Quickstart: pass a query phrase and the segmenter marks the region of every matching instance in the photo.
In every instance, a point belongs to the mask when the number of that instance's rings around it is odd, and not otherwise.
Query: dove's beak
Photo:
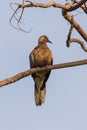
[[[46,41],[52,44],[52,42],[50,40]]]

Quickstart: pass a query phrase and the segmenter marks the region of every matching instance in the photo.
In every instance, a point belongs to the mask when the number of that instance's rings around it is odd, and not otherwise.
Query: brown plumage
[[[49,41],[48,37],[43,35],[42,37],[41,35],[38,41],[38,46],[36,46],[32,52],[31,52],[29,57],[30,61],[30,68],[38,67],[42,67],[48,65],[52,65],[53,61],[52,57],[52,53],[50,49],[48,47],[46,43],[46,42],[50,42],[51,44],[51,41]],[[47,71],[37,72],[33,74],[32,75],[33,79],[35,83],[35,100],[36,106],[41,105],[43,102],[44,104],[46,92],[46,83],[49,77],[51,70]]]

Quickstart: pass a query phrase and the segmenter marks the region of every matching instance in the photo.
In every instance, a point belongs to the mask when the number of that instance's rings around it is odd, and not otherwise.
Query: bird
[[[52,51],[48,48],[47,43],[47,42],[52,43],[46,35],[41,35],[38,40],[38,44],[31,52],[29,56],[30,66],[30,68],[41,67],[42,67],[46,66],[51,65],[53,64],[53,60]],[[31,75],[34,81],[34,92],[35,102],[36,106],[41,106],[43,102],[44,103],[45,102],[46,90],[46,83],[50,75],[51,71],[52,70],[45,70],[47,71],[36,72]]]

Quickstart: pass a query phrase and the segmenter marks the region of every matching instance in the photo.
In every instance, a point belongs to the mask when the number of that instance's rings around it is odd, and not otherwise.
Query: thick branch
[[[66,5],[60,4],[53,1],[48,3],[33,3],[33,2],[26,0],[25,2],[27,2],[28,3],[29,2],[29,4],[21,4],[19,5],[20,8],[27,8],[27,7],[40,7],[40,8],[56,7],[56,8],[61,8],[67,10],[67,11],[72,11],[80,7],[82,5],[87,1],[87,0],[81,0],[81,1],[79,1],[77,4],[73,5],[72,2],[69,2],[67,6]],[[70,5],[69,5],[70,4]],[[69,6],[68,5],[69,5]]]
[[[86,3],[84,2],[85,3],[80,6],[86,14],[87,12],[87,10]],[[80,1],[78,0],[74,0],[74,3],[78,3]],[[87,1],[87,0],[86,0],[86,1]]]
[[[44,71],[52,69],[57,69],[71,67],[76,66],[83,65],[87,64],[87,59],[85,60],[70,62],[66,63],[58,64],[53,65],[40,68],[38,67],[39,68],[34,68],[23,72],[19,73],[16,75],[12,77],[5,79],[1,81],[0,82],[0,87],[13,83],[19,80],[32,74],[36,72],[38,72],[42,71],[46,70]]]
[[[30,3],[28,4],[20,4],[19,7],[21,8],[34,7],[46,8],[51,7],[61,8],[66,9],[65,5],[57,3],[53,1],[48,3],[36,3],[35,1],[35,3],[28,1],[25,1]]]
[[[87,34],[86,33],[78,23],[73,17],[74,16],[72,16],[67,12],[65,11],[67,10],[62,10],[62,13],[65,19],[70,22],[70,23],[79,33],[84,39],[85,40],[87,41]]]
[[[72,11],[77,9],[83,5],[87,0],[82,0],[78,2],[76,2],[78,3],[74,5],[69,9],[68,10],[68,11]]]

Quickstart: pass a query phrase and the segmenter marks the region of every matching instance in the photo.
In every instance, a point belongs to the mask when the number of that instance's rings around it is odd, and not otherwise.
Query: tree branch
[[[85,13],[87,13],[86,1],[87,1],[87,0],[80,0],[81,1],[77,0],[73,0],[73,3],[72,1],[65,4],[64,5],[62,4],[57,3],[53,1],[48,3],[39,3],[31,2],[30,0],[26,0],[24,4],[24,0],[23,0],[22,4],[14,3],[10,4],[10,6],[13,10],[12,6],[13,4],[17,5],[17,9],[15,10],[14,11],[14,12],[11,18],[10,17],[10,22],[11,26],[15,28],[16,29],[26,32],[30,32],[32,30],[28,31],[25,31],[21,28],[19,24],[21,21],[24,10],[24,8],[30,7],[34,7],[47,8],[51,7],[60,8],[62,9],[62,14],[64,18],[68,21],[69,21],[69,22],[71,25],[72,26],[70,31],[68,35],[67,44],[68,48],[69,47],[71,42],[78,42],[81,46],[84,51],[87,52],[87,49],[84,44],[81,40],[77,39],[73,38],[75,39],[70,39],[72,31],[72,30],[74,27],[86,42],[87,40],[87,34],[84,30],[74,18],[74,17],[72,14],[71,16],[69,12],[75,10],[79,8],[82,8]],[[13,26],[12,21],[14,17],[17,22],[17,27]],[[18,18],[17,15],[20,10],[21,8],[21,14]]]
[[[0,87],[13,83],[19,80],[32,74],[36,72],[44,71],[52,69],[50,70],[55,69],[57,69],[70,67],[83,65],[87,64],[87,59],[85,60],[70,62],[66,63],[58,64],[53,65],[40,68],[39,67],[30,69],[31,70],[27,70],[23,72],[21,72],[12,77],[5,79],[1,81],[0,82]]]
[[[83,29],[74,18],[74,17],[70,15],[67,11],[63,9],[62,12],[62,14],[66,20],[70,22],[70,23],[79,33],[84,39],[85,40],[87,41],[87,34]]]
[[[23,31],[24,30],[20,28],[19,23],[21,19],[23,14],[24,8],[31,7],[35,7],[46,8],[50,7],[61,8],[62,10],[62,14],[66,20],[70,22],[71,26],[72,24],[73,26],[80,34],[87,42],[87,35],[80,25],[79,25],[77,21],[74,20],[74,17],[72,21],[72,17],[68,12],[68,11],[72,11],[82,6],[87,0],[82,0],[78,2],[77,2],[74,6],[72,2],[66,3],[65,5],[57,3],[53,1],[48,3],[43,3],[45,4],[41,3],[34,3],[30,1],[26,0],[28,1],[24,1],[28,3],[29,4],[25,4],[24,2],[21,4],[13,3],[16,4],[18,6],[16,10],[14,12],[12,16],[9,21],[10,21],[11,26],[12,24],[11,23],[14,17],[15,18],[17,17],[14,15],[17,15],[17,10],[18,12],[20,8],[22,12],[21,13],[21,17],[20,15],[19,19],[15,19],[17,20],[18,28],[16,28]],[[15,28],[14,25],[13,27]],[[77,1],[79,0],[75,0]]]
[[[84,43],[84,42],[79,39],[75,38],[71,38],[71,35],[73,30],[73,26],[71,25],[67,38],[66,42],[66,46],[69,47],[71,46],[69,45],[73,42],[75,42],[81,45],[82,49],[86,52],[87,52],[87,48]],[[72,19],[73,21],[73,16]]]
[[[70,46],[70,42],[71,36],[73,30],[73,26],[71,25],[67,38],[66,42],[66,46],[69,47]]]
[[[86,1],[86,2],[85,2],[80,6],[87,15],[87,9],[86,5],[87,0]],[[78,0],[74,0],[74,3],[78,3],[80,1]]]
[[[70,47],[70,44],[73,42],[75,42],[81,45],[82,49],[86,52],[87,52],[87,48],[84,43],[84,42],[79,39],[73,38],[71,38],[68,43],[68,46],[66,47]]]
[[[35,7],[45,8],[52,7],[61,8],[66,10],[67,11],[71,11],[75,10],[84,4],[87,0],[82,0],[78,2],[77,2],[74,6],[72,2],[69,2],[67,6],[66,7],[67,2],[65,5],[58,3],[57,3],[53,1],[48,3],[34,3],[28,0],[24,1],[30,4],[20,4],[19,7],[20,8]],[[69,5],[69,6],[68,7],[68,5]]]
[[[77,3],[75,4],[66,11],[73,11],[77,9],[83,5],[87,0],[85,0],[77,1],[79,0],[75,0],[73,1]]]
[[[25,4],[23,0],[22,4],[15,3],[11,3],[10,6],[12,10],[14,10],[14,12],[9,21],[10,25],[14,28],[18,30],[20,30],[26,32],[31,32],[29,31],[25,31],[21,28],[19,24],[21,20],[24,10],[24,8],[30,7],[34,7],[47,8],[52,7],[59,8],[63,9],[67,11],[71,11],[76,9],[79,7],[77,6],[72,4],[74,3],[70,2],[64,5],[59,3],[57,3],[53,1],[48,3],[43,3],[45,4],[41,3],[34,3],[29,0],[24,1],[29,4]],[[15,27],[12,23],[12,22],[14,18],[17,22],[17,27]],[[15,10],[13,9],[12,5],[17,5],[17,9]],[[17,15],[20,10],[21,12],[21,14],[17,19]],[[80,3],[78,1],[77,5]],[[80,5],[84,2],[80,2],[81,4]],[[85,1],[87,0],[83,0]]]

